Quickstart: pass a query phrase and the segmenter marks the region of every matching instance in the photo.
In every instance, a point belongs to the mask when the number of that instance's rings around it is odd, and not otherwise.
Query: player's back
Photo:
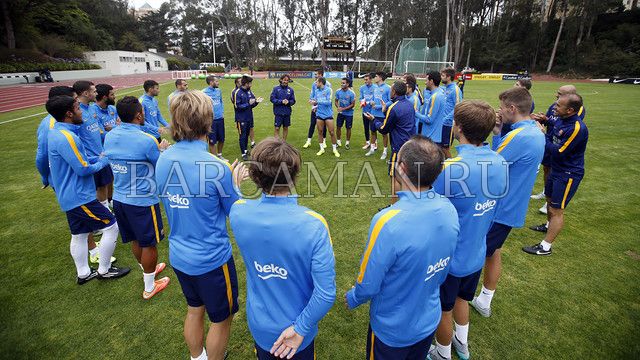
[[[238,200],[231,209],[230,220],[235,238],[246,265],[247,287],[247,318],[250,330],[260,346],[268,351],[283,329],[295,322],[315,292],[330,306],[335,296],[335,282],[331,280],[328,288],[315,288],[312,271],[320,271],[326,275],[317,277],[316,282],[328,277],[335,279],[333,254],[326,222],[322,216],[298,204],[296,197],[284,196],[268,196],[263,194],[261,198],[254,200]],[[313,339],[318,330],[316,326],[306,337],[300,349],[307,346]]]
[[[488,145],[478,146],[466,144],[456,146],[458,152],[457,157],[445,160],[443,172],[439,176],[433,186],[436,192],[448,198],[456,208],[460,224],[460,232],[455,253],[452,259],[450,273],[457,277],[464,277],[481,269],[484,263],[486,250],[486,235],[493,222],[498,202],[505,193],[507,184],[508,166],[503,157],[490,149]]]
[[[207,142],[197,140],[193,141],[182,140],[176,143],[161,154],[156,165],[156,177],[159,194],[164,206],[171,229],[169,237],[169,255],[172,266],[190,275],[199,275],[215,269],[225,263],[231,257],[231,248],[226,226],[226,216],[233,202],[238,198],[232,183],[230,166],[208,152]]]
[[[366,267],[386,266],[379,291],[372,299],[370,309],[371,324],[374,331],[385,343],[394,346],[407,346],[431,334],[437,326],[441,315],[439,288],[449,270],[449,263],[455,249],[459,228],[457,213],[450,201],[437,195],[433,189],[419,193],[419,198],[413,193],[402,191],[398,192],[399,202],[375,215],[370,228],[371,238],[370,242],[381,242],[374,245],[372,251],[388,252],[388,256],[393,257],[391,264],[368,263],[365,268],[361,267],[359,282],[366,282]],[[367,260],[367,251],[363,263]]]

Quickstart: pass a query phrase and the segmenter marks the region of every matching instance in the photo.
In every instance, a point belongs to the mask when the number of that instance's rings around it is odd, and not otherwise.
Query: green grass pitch
[[[486,319],[471,311],[470,347],[475,359],[558,359],[631,358],[640,355],[640,258],[640,197],[636,187],[640,180],[639,122],[638,105],[640,86],[578,83],[578,91],[584,96],[590,133],[585,179],[566,213],[566,225],[555,246],[553,256],[544,258],[528,256],[519,247],[541,241],[541,235],[525,228],[513,231],[503,250],[503,276],[493,303],[493,317]],[[75,283],[75,270],[69,252],[69,234],[66,221],[50,189],[42,190],[34,163],[36,144],[35,131],[43,115],[39,115],[0,125],[0,357],[15,359],[39,358],[62,359],[88,358],[95,359],[176,359],[189,357],[181,334],[186,305],[174,273],[166,271],[173,281],[167,290],[149,302],[141,300],[142,277],[128,246],[119,244],[116,250],[117,265],[132,267],[132,274],[116,282],[92,282],[79,288]],[[369,306],[347,312],[343,302],[344,293],[355,281],[371,218],[389,199],[375,196],[370,186],[358,189],[359,198],[334,198],[338,183],[335,178],[324,195],[314,181],[308,189],[306,165],[299,179],[299,194],[314,194],[299,201],[327,217],[335,249],[338,291],[336,304],[322,321],[316,343],[318,359],[364,359]],[[317,158],[317,139],[311,149],[301,149],[304,162],[313,161],[326,182],[337,161],[344,161],[346,194],[352,194],[364,161],[370,161],[382,190],[387,195],[389,186],[385,162],[364,157],[361,117],[356,111],[351,150],[340,149],[342,157],[337,159],[329,152]],[[234,255],[238,265],[241,309],[234,319],[229,349],[231,359],[253,359],[253,342],[246,326],[244,265],[234,243]],[[292,84],[297,96],[288,140],[300,149],[306,139],[310,107],[307,102],[311,80],[297,80]],[[273,135],[273,118],[269,95],[277,80],[254,80],[253,91],[266,101],[254,109],[256,140]],[[240,156],[229,96],[234,80],[220,80],[224,96],[227,137],[224,154],[230,160]],[[465,90],[465,99],[484,99],[496,107],[498,92],[512,86],[512,82],[468,81]],[[561,82],[534,82],[535,110],[545,112]],[[46,111],[40,106],[0,115],[0,122]],[[542,223],[546,219],[536,211],[543,202],[531,201],[526,226]],[[173,83],[164,83],[158,100],[167,119],[166,97],[173,89]],[[160,260],[167,261],[168,248],[166,238],[159,246]],[[204,80],[189,80],[191,90],[205,87]],[[540,177],[534,189],[542,189]],[[130,94],[142,95],[141,89]]]

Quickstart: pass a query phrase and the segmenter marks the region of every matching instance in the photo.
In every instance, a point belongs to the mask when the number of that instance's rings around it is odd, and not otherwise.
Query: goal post
[[[381,71],[388,73],[392,72],[393,68],[393,61],[375,60],[357,59],[353,64],[351,70],[352,71],[359,74],[366,73],[376,72]]]
[[[418,75],[423,75],[431,71],[439,71],[443,68],[450,67],[455,68],[454,62],[438,61],[426,61],[408,60],[404,62],[404,73],[412,73]]]

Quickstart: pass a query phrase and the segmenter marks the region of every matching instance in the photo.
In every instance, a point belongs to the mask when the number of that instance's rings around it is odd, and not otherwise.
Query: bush
[[[226,70],[223,69],[225,68],[221,66],[211,66],[213,67],[208,67],[206,68],[207,72],[216,73],[222,73]]]
[[[44,62],[40,63],[24,62],[18,63],[4,63],[0,64],[0,73],[29,72],[35,72],[47,68],[51,71],[59,71],[84,70],[101,69],[100,65],[83,62],[72,63],[68,62]]]
[[[166,59],[168,65],[168,69],[171,70],[188,70],[190,65],[191,64],[189,64],[178,59],[176,58],[170,57]]]

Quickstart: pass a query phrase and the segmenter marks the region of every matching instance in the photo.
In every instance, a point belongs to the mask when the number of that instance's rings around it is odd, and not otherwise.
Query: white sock
[[[345,145],[349,145],[350,143],[350,142],[348,139],[345,143]]]
[[[313,140],[311,138],[307,138],[307,142],[311,143],[310,142]]]
[[[247,154],[247,150],[246,149],[243,153],[243,154]]]
[[[97,246],[95,247],[94,248],[89,250],[90,257],[91,255],[92,257],[97,255],[98,253],[99,255],[99,247]]]
[[[155,272],[151,272],[153,273],[143,273],[144,286],[145,290],[145,291],[149,293],[153,291],[155,286],[154,284],[155,278]]]
[[[201,354],[197,357],[191,357],[190,356],[191,360],[207,360],[208,358],[205,347],[203,350]]]
[[[103,229],[103,233],[102,238],[100,244],[100,256],[98,272],[100,274],[104,274],[108,271],[111,266],[111,258],[115,249],[119,229],[117,223],[115,223],[107,228]]]
[[[334,152],[335,151],[337,150],[337,144],[332,144],[332,148]]]
[[[326,139],[327,138],[323,139],[322,143],[323,143],[324,146],[326,146]]]
[[[460,325],[454,322],[455,326],[455,335],[460,342],[464,344],[468,343],[469,322],[465,325]]]
[[[337,144],[340,145],[342,144],[340,139],[337,139]]]
[[[544,251],[549,251],[551,248],[552,244],[548,242],[545,240],[543,240],[540,244],[542,247]]]
[[[383,150],[384,153],[388,152],[387,151],[387,147],[384,147]]]
[[[546,222],[546,226],[548,229],[549,225],[549,221]]]
[[[484,285],[483,284],[481,292],[478,296],[477,299],[477,303],[483,308],[489,308],[491,304],[491,302],[495,292],[495,290],[490,290],[484,287]]]
[[[70,252],[75,264],[77,272],[77,277],[83,278],[91,274],[91,270],[88,264],[88,245],[87,243],[88,233],[84,233],[82,234],[72,235],[70,243]]]
[[[370,145],[370,141],[367,140],[366,143],[368,145]]]
[[[435,342],[436,344],[437,352],[442,356],[449,359],[450,357],[451,359],[451,344],[445,346],[438,343],[437,339]]]
[[[109,210],[110,210],[109,205],[109,201],[107,200],[103,200],[105,201],[100,201],[100,203],[104,206]]]

